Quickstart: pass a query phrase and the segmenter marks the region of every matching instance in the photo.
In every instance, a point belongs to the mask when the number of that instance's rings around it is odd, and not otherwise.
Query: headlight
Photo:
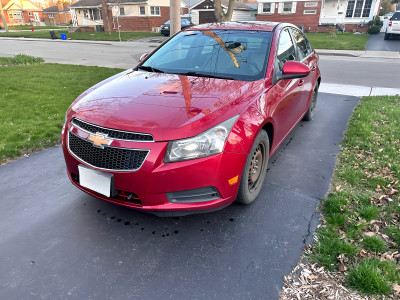
[[[169,142],[168,145],[164,162],[174,162],[199,158],[208,156],[222,152],[227,138],[231,130],[239,115],[237,115],[206,131],[197,136],[191,138]]]

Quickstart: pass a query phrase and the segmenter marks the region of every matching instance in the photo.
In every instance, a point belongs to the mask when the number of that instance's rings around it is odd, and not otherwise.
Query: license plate
[[[109,173],[99,171],[88,168],[82,165],[78,165],[79,173],[79,181],[80,185],[105,196],[110,197],[114,194],[114,175]]]

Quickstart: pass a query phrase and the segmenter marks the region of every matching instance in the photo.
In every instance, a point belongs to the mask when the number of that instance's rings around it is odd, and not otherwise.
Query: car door
[[[317,57],[314,53],[310,44],[307,39],[302,33],[301,31],[295,28],[291,27],[290,30],[292,34],[295,45],[297,56],[297,60],[302,63],[309,67],[311,71],[308,76],[299,80],[299,84],[302,84],[302,90],[298,100],[299,102],[298,118],[308,109],[308,106],[316,79],[316,70],[318,61]]]
[[[274,145],[280,144],[298,120],[302,109],[303,104],[299,101],[303,88],[303,79],[284,79],[276,82],[267,92],[266,98],[267,97],[270,108],[270,115],[274,120],[275,126],[275,140]],[[293,61],[297,60],[295,46],[288,28],[284,28],[280,33],[276,54],[274,68],[274,77],[277,75],[282,73],[284,63],[291,60]]]

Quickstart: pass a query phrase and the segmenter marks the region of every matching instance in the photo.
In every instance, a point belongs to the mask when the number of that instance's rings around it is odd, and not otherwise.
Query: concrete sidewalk
[[[390,51],[374,51],[366,50],[368,51],[362,50],[363,51],[357,50],[343,50],[323,49],[316,49],[316,52],[320,55],[344,56],[354,57],[373,58],[383,58],[396,59],[400,59],[400,52]]]

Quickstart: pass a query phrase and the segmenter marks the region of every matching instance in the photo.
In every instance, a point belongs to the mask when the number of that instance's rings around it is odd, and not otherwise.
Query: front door
[[[35,12],[33,13],[35,22],[40,22],[39,13],[37,12]]]
[[[299,119],[299,111],[303,111],[301,107],[305,104],[301,101],[303,89],[303,79],[286,79],[277,81],[268,92],[267,99],[271,99],[269,104],[272,110],[272,115],[275,121],[276,135],[276,141],[274,145],[280,144],[292,127],[296,124]],[[284,63],[291,60],[296,60],[296,52],[292,38],[288,29],[284,29],[280,34],[279,41],[275,63],[274,72],[282,72]]]

